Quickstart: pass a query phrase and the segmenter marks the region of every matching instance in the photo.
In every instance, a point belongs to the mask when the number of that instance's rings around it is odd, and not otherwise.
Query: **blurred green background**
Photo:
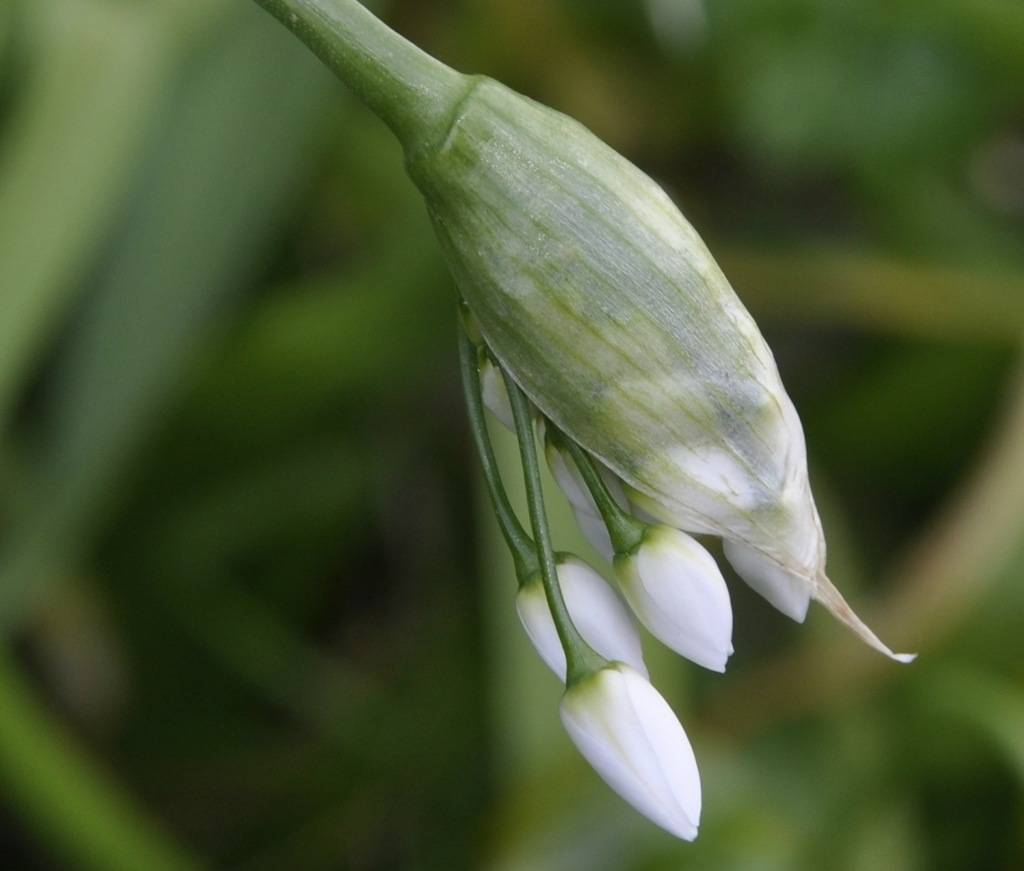
[[[902,668],[867,650],[818,609],[798,627],[735,583],[736,651],[726,675],[711,675],[648,646],[653,675],[692,736],[703,775],[706,811],[696,844],[679,843],[624,806],[578,758],[557,721],[558,686],[531,651],[514,615],[514,577],[482,497],[457,385],[453,290],[395,142],[289,34],[248,0],[0,0],[0,672],[0,867],[15,871],[440,869],[636,871],[904,871],[1024,868],[1024,5],[1018,0],[391,0],[379,12],[400,31],[459,70],[485,73],[578,118],[659,180],[697,226],[764,330],[806,426],[815,489],[829,538],[831,576],[889,644],[922,654]],[[564,507],[556,515],[556,544],[576,546]]]

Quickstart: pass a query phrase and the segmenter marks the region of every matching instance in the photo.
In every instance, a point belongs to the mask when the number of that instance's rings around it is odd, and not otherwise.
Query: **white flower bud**
[[[642,675],[647,676],[638,630],[626,606],[601,575],[581,560],[570,556],[559,557],[557,575],[570,617],[585,641],[599,654],[610,661],[625,662]],[[565,683],[567,672],[566,659],[539,576],[520,587],[516,601],[517,609],[525,630],[545,663]]]
[[[614,548],[606,524],[600,516],[594,515],[574,507],[573,512],[576,523],[584,538],[604,561],[611,565],[614,558]]]
[[[723,577],[713,557],[693,537],[671,527],[660,524],[646,528],[641,545],[633,552],[615,557],[615,568],[623,594],[633,611],[652,634],[672,650],[698,664],[715,671],[724,672],[728,657],[732,652],[732,612],[729,594]]]
[[[694,753],[683,728],[667,703],[651,684],[628,666],[616,663],[590,674],[569,687],[562,700],[560,711],[563,724],[573,743],[605,782],[636,809],[660,826],[680,838],[693,841],[697,834],[701,809],[701,787]]]
[[[547,463],[553,478],[570,503],[578,526],[585,538],[598,554],[610,563],[614,556],[614,550],[609,533],[595,500],[568,451],[558,448],[546,435],[544,418],[538,422],[538,433],[544,444]],[[594,462],[610,494],[617,504],[625,510],[628,504],[621,483],[612,472],[599,463]]]
[[[479,368],[481,390],[483,401],[487,409],[503,424],[510,430],[515,431],[514,419],[507,388],[501,370],[485,355],[481,360]]]
[[[769,560],[761,553],[736,542],[726,541],[723,545],[724,554],[737,573],[757,592],[780,611],[798,622],[804,622],[811,598],[811,586],[805,579],[783,569]]]

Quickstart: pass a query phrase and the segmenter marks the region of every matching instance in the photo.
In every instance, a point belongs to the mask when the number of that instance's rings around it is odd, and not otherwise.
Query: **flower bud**
[[[546,426],[542,417],[538,425],[539,434],[545,446],[545,456],[551,475],[570,503],[578,526],[585,538],[598,554],[610,563],[615,555],[609,533],[595,500],[568,451],[560,448],[547,437]],[[598,470],[611,496],[621,508],[626,509],[627,501],[620,482],[611,471],[598,463]]]
[[[626,606],[601,575],[583,561],[571,556],[560,556],[556,569],[559,583],[571,619],[585,641],[606,660],[624,662],[646,677],[647,673],[637,628]],[[564,683],[567,675],[566,657],[551,614],[543,586],[538,575],[521,586],[516,599],[517,610],[526,632],[543,660]]]
[[[617,555],[614,565],[622,592],[633,611],[652,634],[672,650],[698,664],[715,671],[724,672],[728,657],[732,652],[732,610],[728,591],[720,570],[711,555],[692,537],[671,527],[660,524],[646,528],[640,546],[632,553]]]
[[[576,747],[605,782],[636,809],[660,826],[680,838],[693,841],[697,834],[701,809],[701,787],[694,753],[685,732],[667,703],[651,684],[627,665],[613,663],[607,667],[591,673],[568,688],[562,700],[560,712],[563,725]]]
[[[487,355],[481,357],[479,369],[482,397],[486,408],[505,426],[511,431],[515,430],[514,420],[506,384],[500,370]]]
[[[610,565],[614,558],[614,548],[606,524],[600,516],[594,515],[580,509],[573,507],[573,511],[576,524],[584,538],[601,558]]]
[[[774,564],[757,551],[736,542],[726,541],[723,546],[724,554],[737,573],[756,591],[780,611],[798,622],[803,622],[807,613],[811,596],[811,586],[803,579]]]
[[[576,122],[482,77],[459,102],[444,140],[407,154],[407,171],[424,196],[432,222],[460,290],[496,358],[545,416],[637,493],[640,507],[690,532],[715,534],[737,545],[741,575],[758,590],[802,586],[875,647],[890,652],[853,614],[825,575],[825,543],[808,482],[803,432],[766,343],[693,227],[652,180]]]

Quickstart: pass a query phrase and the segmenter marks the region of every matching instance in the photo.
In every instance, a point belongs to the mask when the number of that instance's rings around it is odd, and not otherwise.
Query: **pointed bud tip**
[[[696,662],[696,664],[700,665],[709,670],[719,673],[725,673],[729,657],[733,651],[730,645],[730,650],[721,652],[720,654],[707,656],[704,661]]]

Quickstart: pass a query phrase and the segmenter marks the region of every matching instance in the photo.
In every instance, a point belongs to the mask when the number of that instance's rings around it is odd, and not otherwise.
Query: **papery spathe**
[[[626,483],[684,517],[683,529],[739,541],[814,579],[822,571],[824,553],[807,551],[817,532],[815,511],[808,492],[802,432],[766,343],[696,232],[657,184],[575,121],[482,78],[463,99],[444,138],[410,156],[406,168],[424,196],[435,229],[460,290],[490,350],[543,414]]]
[[[766,342],[698,234],[658,184],[575,121],[483,77],[459,78],[447,70],[437,92],[424,91],[420,97],[448,95],[453,103],[434,115],[416,145],[407,142],[406,169],[424,198],[438,240],[482,341],[543,415],[626,484],[680,518],[681,530],[717,535],[763,557],[745,561],[745,576],[755,587],[772,588],[776,568],[809,587],[810,594],[880,650],[891,653],[853,614],[825,573],[824,539],[809,485],[802,427]]]

